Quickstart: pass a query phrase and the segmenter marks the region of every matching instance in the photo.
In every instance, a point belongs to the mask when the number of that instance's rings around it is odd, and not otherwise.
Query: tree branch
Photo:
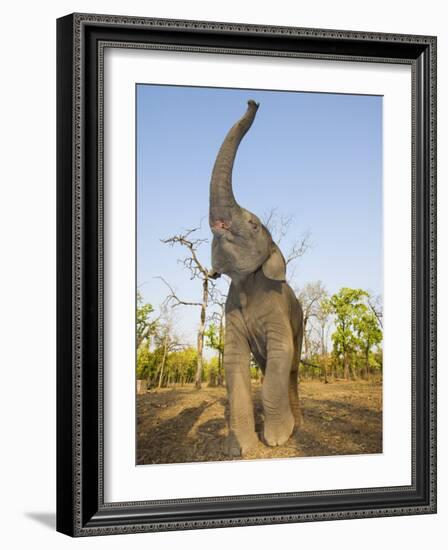
[[[171,305],[172,308],[176,307],[180,305],[191,306],[202,306],[202,303],[198,302],[191,302],[180,299],[170,284],[163,278],[163,277],[159,276],[155,277],[163,281],[165,285],[170,289],[170,293],[164,301],[164,304],[167,305],[174,300],[175,303]]]
[[[381,308],[380,299],[379,297],[374,298],[369,296],[368,299],[368,303],[370,308],[374,314],[382,330],[383,326],[383,321],[382,323],[383,316]]]
[[[208,277],[208,271],[201,263],[197,255],[197,250],[201,244],[208,242],[208,240],[204,238],[190,239],[190,235],[199,230],[200,226],[195,228],[186,230],[186,233],[175,235],[166,239],[161,239],[162,243],[172,246],[179,244],[189,249],[191,257],[183,259],[182,261],[186,267],[192,271],[197,270],[205,277]]]
[[[285,260],[287,265],[293,261],[303,256],[311,246],[309,239],[310,237],[309,231],[301,237],[301,239],[294,242],[286,256]]]

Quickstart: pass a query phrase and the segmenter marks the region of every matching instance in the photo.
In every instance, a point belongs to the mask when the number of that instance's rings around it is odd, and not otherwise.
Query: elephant
[[[240,206],[235,199],[232,186],[232,174],[234,162],[239,144],[252,125],[259,106],[254,100],[249,100],[246,112],[230,129],[218,152],[212,172],[210,186],[209,223],[212,234],[212,268],[210,276],[216,278],[225,273],[231,280],[225,308],[226,322],[224,350],[224,369],[226,380],[229,416],[229,434],[226,440],[226,453],[232,457],[242,457],[254,451],[259,441],[255,430],[254,411],[251,392],[250,369],[251,353],[263,373],[262,398],[264,417],[262,441],[269,446],[283,445],[301,424],[302,419],[298,393],[298,365],[300,360],[303,332],[303,314],[301,306],[292,289],[286,281],[286,263],[281,251],[273,239],[269,231],[255,214]]]

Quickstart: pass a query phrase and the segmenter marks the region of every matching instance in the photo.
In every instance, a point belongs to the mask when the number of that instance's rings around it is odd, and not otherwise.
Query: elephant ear
[[[267,259],[262,265],[262,270],[265,276],[269,279],[276,281],[285,282],[286,278],[286,263],[284,258],[278,246],[273,242],[271,253]]]

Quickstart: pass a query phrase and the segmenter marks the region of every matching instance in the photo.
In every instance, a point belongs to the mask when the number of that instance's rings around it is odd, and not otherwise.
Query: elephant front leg
[[[290,381],[291,369],[294,353],[292,339],[288,337],[285,329],[276,332],[277,336],[268,341],[268,348],[266,372],[262,391],[263,405],[265,418],[264,429],[264,440],[270,446],[281,445],[287,441],[293,432],[295,422],[290,403]]]
[[[224,366],[229,404],[229,434],[226,444],[226,453],[233,457],[243,456],[253,450],[257,445],[259,441],[255,431],[254,412],[251,392],[250,369],[250,350],[245,333],[245,327],[237,319],[232,321],[230,314],[226,324]]]

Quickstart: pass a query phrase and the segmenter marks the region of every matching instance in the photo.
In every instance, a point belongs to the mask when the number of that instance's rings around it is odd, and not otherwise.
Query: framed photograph
[[[71,536],[80,536],[436,513],[436,37],[86,14],[73,14],[57,20],[58,356],[57,530]]]

